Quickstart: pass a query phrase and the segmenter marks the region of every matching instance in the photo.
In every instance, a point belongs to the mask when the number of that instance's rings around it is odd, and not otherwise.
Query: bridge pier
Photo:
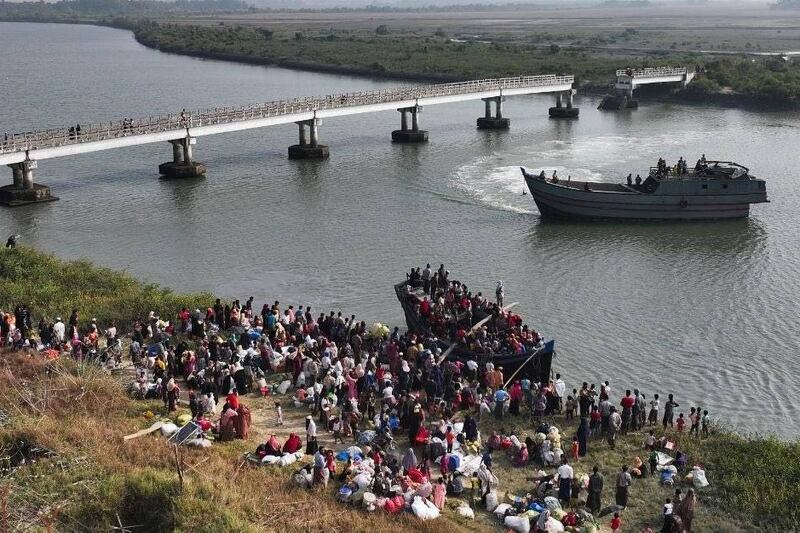
[[[498,97],[486,98],[481,99],[485,102],[485,116],[477,118],[477,129],[508,129],[510,126],[510,119],[502,117],[502,106],[503,96]],[[492,116],[492,104],[494,101],[496,111],[494,116]]]
[[[12,207],[15,206],[59,200],[50,194],[50,190],[48,186],[40,184],[34,182],[34,175],[33,171],[37,166],[37,161],[27,160],[20,163],[16,163],[7,165],[12,169],[13,184],[0,187],[0,205],[8,206]]]
[[[196,142],[196,139],[187,135],[185,138],[172,140],[169,141],[172,146],[173,152],[173,160],[159,165],[159,172],[162,177],[171,179],[182,178],[193,178],[205,176],[206,171],[206,166],[202,163],[193,160],[193,146]]]
[[[318,127],[321,123],[321,120],[315,118],[307,121],[296,122],[299,128],[299,144],[288,147],[288,155],[289,159],[323,159],[329,157],[329,147],[318,143]],[[306,127],[309,131],[310,143],[306,134]]]
[[[401,129],[392,131],[392,142],[407,143],[424,142],[428,141],[428,131],[419,129],[419,115],[422,110],[421,106],[417,105],[412,107],[397,109],[401,114]],[[411,114],[412,124],[409,130],[407,116],[408,112]]]
[[[575,93],[574,88],[564,93],[556,93],[556,106],[549,108],[549,116],[552,118],[577,118],[579,115],[579,108],[573,106],[573,97]]]

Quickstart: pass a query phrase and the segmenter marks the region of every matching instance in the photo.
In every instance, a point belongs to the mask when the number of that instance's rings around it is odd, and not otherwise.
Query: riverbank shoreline
[[[69,469],[48,469],[46,475],[34,477],[35,488],[43,488],[55,478],[65,487],[80,491],[93,504],[88,506],[51,490],[41,491],[69,503],[64,515],[99,528],[117,515],[131,518],[137,498],[120,497],[126,490],[160,500],[171,497],[179,502],[178,511],[195,508],[211,488],[202,479],[226,479],[244,453],[250,451],[273,431],[267,423],[273,419],[273,400],[286,401],[287,420],[296,425],[303,420],[302,408],[291,407],[291,393],[268,399],[252,394],[242,397],[261,422],[251,440],[214,445],[210,450],[185,450],[187,464],[209,461],[198,478],[192,469],[180,491],[172,458],[149,458],[126,445],[121,455],[116,445],[124,436],[151,425],[147,412],[170,418],[187,412],[185,408],[171,414],[156,400],[139,402],[127,397],[110,376],[99,375],[96,366],[76,367],[68,356],[55,363],[20,352],[6,352],[0,357],[3,370],[0,397],[12,414],[0,443],[26,441],[57,451],[62,459],[84,457],[96,468],[91,473],[92,484],[78,483],[87,473]],[[793,505],[800,489],[792,480],[800,467],[800,443],[737,433],[714,425],[707,439],[656,426],[656,437],[666,436],[696,464],[703,464],[711,486],[699,492],[700,502],[696,524],[699,530],[716,525],[747,531],[796,523],[799,511]],[[34,319],[64,313],[76,305],[82,327],[94,316],[102,327],[111,319],[120,320],[120,332],[128,332],[128,320],[141,318],[153,310],[165,320],[172,319],[182,305],[209,305],[213,295],[176,295],[164,288],[142,284],[121,273],[97,267],[86,261],[66,262],[26,247],[0,252],[0,307],[7,309],[18,303],[30,304]],[[289,488],[292,468],[268,468],[243,470],[236,485],[246,491],[252,486],[288,491],[281,501],[315,501],[328,512],[345,511],[356,520],[367,520],[370,515],[334,501],[336,484],[316,494]],[[573,462],[575,472],[588,472],[597,463],[608,481],[613,479],[621,464],[630,464],[636,456],[644,454],[641,445],[649,427],[642,431],[620,436],[616,448],[611,448],[600,438],[591,439],[589,455]],[[623,515],[627,526],[657,525],[660,507],[678,485],[685,489],[693,485],[679,478],[675,486],[662,487],[657,476],[648,476],[634,481],[630,508]],[[506,454],[496,451],[494,471],[501,481],[500,494],[523,495],[530,491],[529,470],[514,467]],[[259,502],[246,497],[216,522],[217,531],[250,531],[258,527],[247,518]],[[72,395],[84,389],[97,397],[97,402],[45,402],[45,408],[32,409],[31,399],[66,386]],[[527,417],[509,417],[499,421],[488,415],[479,420],[484,440],[493,431],[518,429],[521,440],[530,429]],[[454,531],[469,524],[458,518],[453,506],[432,524],[442,531]],[[177,516],[166,519],[156,512],[143,518],[149,526],[173,522],[173,529],[182,530],[191,526]],[[576,420],[568,421],[559,415],[546,419],[560,428],[563,439],[570,439]],[[499,527],[495,518],[478,507],[478,525]],[[16,395],[23,380],[31,392],[27,396]],[[23,270],[32,273],[28,281],[17,280]],[[22,487],[14,483],[15,498],[25,494]],[[402,515],[409,528],[416,524],[409,514]],[[92,489],[99,486],[106,495],[99,499]],[[609,501],[614,490],[606,490],[605,501]],[[356,530],[364,530],[368,522],[360,522]],[[577,383],[575,376],[564,376],[571,383]],[[114,470],[127,472],[124,476],[113,475]],[[40,505],[54,504],[45,498]],[[167,293],[171,298],[155,299]]]
[[[0,22],[44,23],[87,25],[130,31],[137,43],[150,49],[165,53],[195,58],[259,66],[283,68],[300,71],[363,77],[373,79],[428,83],[445,83],[465,81],[466,77],[452,74],[438,74],[390,70],[342,64],[329,64],[210,50],[197,50],[165,43],[144,33],[146,23],[159,25],[159,21],[147,19],[139,20],[120,18],[112,20],[102,19],[85,19],[73,20],[56,18],[48,19],[38,19],[30,17],[17,19],[0,18]],[[682,89],[657,88],[653,90],[638,90],[636,99],[642,102],[666,102],[683,105],[709,105],[724,108],[739,108],[754,112],[800,111],[800,101],[760,98],[736,92],[727,91],[711,92],[695,89],[691,85]],[[602,97],[613,92],[613,83],[581,82],[579,77],[575,86],[579,94],[592,97]]]

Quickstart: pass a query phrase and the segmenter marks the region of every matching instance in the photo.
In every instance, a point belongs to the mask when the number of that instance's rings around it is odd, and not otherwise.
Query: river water
[[[480,132],[473,127],[484,106],[480,101],[427,107],[421,117],[431,142],[417,146],[392,145],[389,132],[399,127],[398,112],[373,113],[328,120],[321,126],[321,139],[332,148],[328,162],[288,162],[286,147],[296,142],[297,128],[289,125],[198,139],[195,157],[210,167],[206,179],[182,182],[158,180],[157,165],[172,156],[168,143],[41,161],[36,179],[49,185],[61,201],[44,205],[0,210],[0,228],[22,234],[25,243],[70,259],[82,257],[182,291],[209,291],[222,296],[310,304],[316,312],[341,309],[365,320],[402,324],[402,314],[391,287],[413,265],[445,262],[453,276],[490,295],[498,278],[529,323],[557,340],[557,366],[570,382],[610,380],[616,391],[637,385],[646,392],[674,393],[682,408],[699,404],[714,416],[743,428],[793,438],[800,435],[800,425],[792,421],[792,403],[800,394],[796,358],[800,350],[800,233],[797,229],[800,199],[795,181],[800,115],[649,103],[630,113],[596,112],[597,98],[577,98],[582,117],[572,123],[547,119],[548,96],[509,98],[503,112],[513,120],[510,132]],[[0,130],[16,131],[141,116],[178,110],[392,86],[398,82],[223,63],[164,54],[138,45],[127,31],[82,26],[0,23]],[[518,167],[557,169],[562,177],[603,179],[644,172],[661,155],[671,162],[683,155],[693,162],[703,151],[710,159],[736,160],[767,180],[771,204],[756,205],[749,220],[697,223],[593,223],[543,222],[524,187]]]

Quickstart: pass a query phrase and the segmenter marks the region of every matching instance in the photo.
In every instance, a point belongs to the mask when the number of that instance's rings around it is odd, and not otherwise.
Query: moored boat
[[[524,178],[542,216],[555,216],[575,218],[610,219],[702,220],[743,218],[749,216],[750,204],[768,202],[765,181],[751,175],[748,168],[733,162],[702,160],[690,170],[682,160],[672,169],[662,161],[651,169],[643,182],[639,176],[635,180],[629,175],[626,183],[589,182],[546,177],[544,171],[537,175],[521,168]]]
[[[450,315],[447,323],[426,317],[420,312],[420,305],[429,297],[425,292],[421,283],[406,281],[395,285],[396,295],[403,309],[409,331],[434,340],[441,353],[439,357],[465,364],[472,359],[482,367],[487,362],[492,362],[495,367],[501,367],[507,380],[513,375],[517,377],[526,376],[534,383],[547,383],[551,376],[552,359],[555,355],[555,341],[541,339],[536,332],[521,324],[521,317],[512,314],[509,310],[514,304],[499,309],[492,305],[485,308],[476,307],[468,313],[456,312]],[[496,351],[485,349],[480,341],[481,336],[485,336],[487,329],[497,332],[495,346],[500,348]],[[519,339],[518,349],[512,350],[508,341],[512,336],[517,338],[531,333],[536,335],[532,340]],[[518,340],[512,340],[516,345]]]

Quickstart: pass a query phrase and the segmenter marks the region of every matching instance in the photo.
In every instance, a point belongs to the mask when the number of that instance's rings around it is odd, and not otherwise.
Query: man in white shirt
[[[53,330],[54,336],[59,344],[64,341],[65,331],[65,325],[59,316],[57,317],[54,325],[53,326]]]
[[[557,409],[560,414],[562,412],[563,404],[563,398],[565,393],[566,387],[565,383],[561,378],[560,373],[557,373],[556,376],[555,384],[554,384],[557,401]]]
[[[573,468],[568,463],[567,455],[563,455],[561,460],[561,464],[557,470],[557,474],[559,486],[558,496],[560,501],[565,504],[568,504],[571,498],[571,493],[572,479],[574,475]]]

